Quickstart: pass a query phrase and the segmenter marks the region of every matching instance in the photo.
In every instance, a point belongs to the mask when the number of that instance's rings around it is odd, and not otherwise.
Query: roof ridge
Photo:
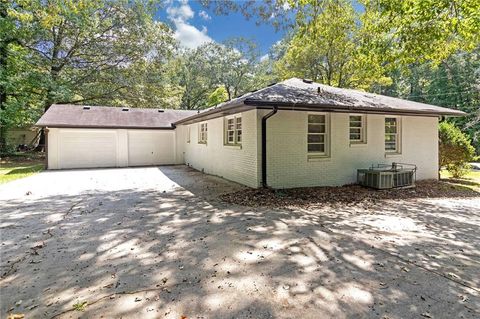
[[[131,109],[150,110],[160,110],[158,109],[173,111],[180,111],[197,112],[197,110],[193,110],[179,109],[170,108],[150,107],[152,108],[146,107],[138,107],[120,106],[116,106],[98,105],[78,104],[73,104],[69,103],[61,104],[55,103],[50,106],[69,106],[84,107],[88,106],[89,107],[108,108],[113,109],[118,109],[127,108]]]

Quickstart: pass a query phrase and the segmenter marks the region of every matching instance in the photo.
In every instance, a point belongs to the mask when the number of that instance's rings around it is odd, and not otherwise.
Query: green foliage
[[[213,102],[210,97],[213,91],[214,97],[224,90],[226,97],[220,96],[219,101],[228,100],[269,83],[273,77],[271,65],[269,61],[260,62],[258,51],[254,42],[241,38],[235,38],[222,43],[207,43],[192,50],[186,50],[176,59],[170,62],[172,66],[170,76],[175,81],[183,88],[180,107],[186,109],[200,109],[210,106]],[[216,91],[219,87],[222,91]]]
[[[465,164],[453,164],[447,165],[447,171],[451,174],[453,178],[461,178],[465,176],[469,173],[471,169],[471,165],[467,163],[463,163]]]
[[[115,104],[156,107],[169,103],[166,92],[170,92],[162,72],[164,61],[169,58],[175,46],[172,31],[164,24],[153,20],[153,15],[156,9],[149,0],[91,1],[86,0],[68,1],[55,0],[45,3],[33,0],[0,1],[1,24],[0,22],[0,144],[4,146],[6,130],[14,126],[25,126],[35,122],[42,113],[53,103]]]
[[[439,126],[439,167],[446,167],[453,177],[461,177],[466,172],[468,172],[468,162],[474,158],[474,149],[469,140],[468,137],[452,124],[447,122],[442,122]]]
[[[213,106],[219,104],[228,100],[228,93],[224,86],[220,86],[208,96],[207,106]]]
[[[306,1],[299,4],[303,8],[297,29],[282,59],[276,64],[277,70],[282,78],[288,78],[293,76],[307,78],[329,85],[340,87],[350,87],[364,89],[368,89],[374,84],[390,84],[390,79],[384,76],[385,70],[382,64],[382,55],[377,53],[374,46],[379,45],[374,41],[381,41],[378,36],[374,34],[370,24],[374,16],[365,12],[361,17],[354,9],[351,3],[345,0],[337,1],[323,1],[320,7]]]
[[[390,38],[389,44],[390,48],[389,55],[397,61],[406,64],[417,62],[433,61],[439,63],[460,50],[471,51],[480,43],[480,1],[474,0],[453,1],[449,0],[362,0],[367,11],[373,10],[379,13],[376,23],[379,30]]]
[[[438,65],[431,63],[416,63],[409,65],[405,68],[400,68],[394,71],[390,74],[394,82],[393,85],[379,89],[379,93],[395,96],[406,99],[445,107],[458,109],[467,113],[467,116],[452,119],[451,121],[470,137],[472,144],[476,149],[477,154],[480,154],[480,91],[477,89],[480,82],[480,48],[470,52],[459,52],[451,56]]]

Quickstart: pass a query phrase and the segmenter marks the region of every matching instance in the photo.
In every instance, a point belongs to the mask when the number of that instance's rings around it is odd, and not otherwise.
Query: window
[[[190,143],[191,137],[191,133],[190,126],[187,126],[186,141],[188,143]]]
[[[225,139],[226,145],[241,145],[242,141],[242,118],[240,117],[231,117],[233,118],[228,118],[226,119],[225,130]]]
[[[207,123],[201,123],[199,127],[199,136],[198,143],[202,143],[206,144],[207,142],[208,132]]]
[[[358,144],[365,143],[366,141],[365,121],[365,117],[362,115],[350,115],[349,118],[349,139],[351,144]]]
[[[399,151],[399,123],[397,118],[393,117],[388,117],[386,118],[385,119],[385,151],[387,152],[398,153]]]
[[[327,155],[328,143],[328,139],[327,116],[324,114],[308,114],[308,128],[307,145],[308,153],[315,153],[321,155]]]

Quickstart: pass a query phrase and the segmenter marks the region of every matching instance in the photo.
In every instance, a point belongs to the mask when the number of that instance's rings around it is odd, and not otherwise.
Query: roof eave
[[[247,105],[256,106],[257,108],[270,107],[273,105],[277,106],[279,110],[313,111],[318,111],[318,110],[330,112],[351,112],[379,114],[397,114],[431,116],[446,116],[459,117],[467,115],[465,112],[461,111],[453,110],[450,112],[446,111],[442,112],[433,112],[429,110],[411,110],[388,108],[384,108],[358,107],[353,107],[345,105],[321,104],[296,103],[288,102],[276,102],[260,100],[254,100],[248,99],[243,102]]]
[[[61,124],[57,124],[53,123],[49,124],[38,124],[38,122],[34,125],[38,127],[61,128],[77,128],[100,129],[143,129],[166,130],[172,130],[176,128],[172,125],[173,126],[160,126],[162,127],[154,126],[128,126],[122,125],[124,126],[94,125],[79,125]]]
[[[196,114],[172,123],[173,127],[179,124],[185,124],[192,121],[196,122],[200,121],[204,119],[210,119],[223,116],[225,114],[231,114],[233,110],[235,114],[236,113],[235,109],[244,107],[247,105],[242,101],[238,101],[238,102],[216,108]]]

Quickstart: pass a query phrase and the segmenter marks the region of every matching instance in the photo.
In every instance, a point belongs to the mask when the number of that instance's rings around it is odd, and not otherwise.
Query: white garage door
[[[70,130],[66,129],[59,131],[57,152],[58,160],[58,168],[77,168],[100,167],[113,167],[117,166],[117,132],[114,130]]]
[[[151,130],[128,130],[128,166],[156,165],[175,164],[175,151],[174,146],[175,138],[173,130],[159,130],[155,131]]]

